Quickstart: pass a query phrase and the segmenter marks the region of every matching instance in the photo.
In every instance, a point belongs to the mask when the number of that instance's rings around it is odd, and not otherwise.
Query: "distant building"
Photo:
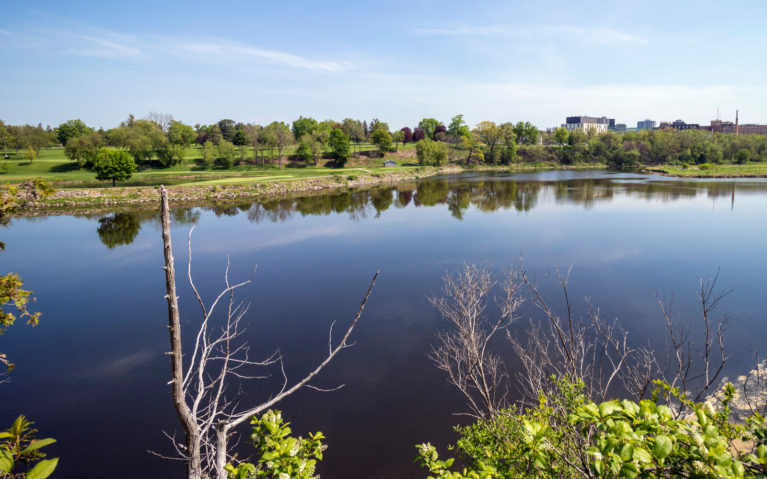
[[[566,117],[566,123],[563,125],[568,131],[581,130],[585,132],[590,130],[594,130],[598,133],[605,133],[610,127],[615,125],[615,120],[605,117],[597,118],[599,117],[581,116],[573,116],[571,117]]]
[[[664,128],[673,128],[681,131],[684,130],[696,129],[700,129],[700,124],[689,124],[680,119],[679,119],[671,123],[667,122],[661,122],[659,128],[663,129]]]
[[[626,132],[627,128],[627,126],[628,125],[620,123],[622,124],[615,124],[613,128],[612,129],[617,132]]]
[[[709,126],[702,128],[717,133],[746,134],[750,134],[767,135],[767,125],[751,124],[742,124],[738,125],[730,121],[712,120]]]
[[[383,162],[383,166],[386,167],[396,167],[397,165],[396,161],[392,160],[386,160]]]
[[[637,122],[637,129],[640,130],[651,129],[655,129],[656,127],[656,123],[654,120],[646,119],[646,120]]]

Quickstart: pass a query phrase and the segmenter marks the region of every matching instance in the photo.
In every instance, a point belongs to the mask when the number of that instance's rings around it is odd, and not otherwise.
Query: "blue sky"
[[[185,123],[211,123],[223,118],[264,124],[274,120],[290,121],[298,117],[382,119],[395,128],[414,125],[422,117],[434,117],[446,122],[460,112],[471,125],[483,120],[504,121],[528,120],[541,127],[558,126],[567,115],[585,114],[612,117],[631,126],[643,118],[708,123],[720,108],[722,119],[734,119],[734,110],[739,107],[741,122],[767,123],[767,1],[742,0],[738,2],[702,1],[565,2],[561,1],[450,2],[446,1],[325,2],[186,2],[22,1],[0,0],[0,118],[10,123],[57,124],[74,117],[109,129],[132,113],[140,118],[150,112],[169,113]]]

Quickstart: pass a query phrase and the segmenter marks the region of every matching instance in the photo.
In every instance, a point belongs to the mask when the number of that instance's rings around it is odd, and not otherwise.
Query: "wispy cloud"
[[[266,49],[240,43],[224,41],[210,41],[206,42],[180,42],[171,47],[181,52],[205,55],[213,58],[231,61],[244,62],[256,60],[295,68],[315,71],[338,72],[350,69],[348,64],[332,61],[321,61],[277,50]]]
[[[101,38],[90,36],[79,35],[76,37],[88,43],[84,48],[70,48],[67,52],[78,55],[105,58],[140,58],[145,55],[141,48],[127,44],[125,41],[120,42],[117,38],[111,39]]]
[[[513,37],[539,41],[553,38],[592,44],[637,44],[646,43],[648,39],[627,32],[611,28],[599,27],[586,27],[563,25],[520,26],[498,25],[459,26],[444,26],[415,28],[414,33],[422,35],[455,36],[500,37]]]

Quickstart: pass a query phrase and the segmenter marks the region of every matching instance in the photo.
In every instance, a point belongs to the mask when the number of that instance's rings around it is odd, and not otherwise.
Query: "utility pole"
[[[739,134],[739,110],[736,110],[735,130],[735,135],[738,136]]]

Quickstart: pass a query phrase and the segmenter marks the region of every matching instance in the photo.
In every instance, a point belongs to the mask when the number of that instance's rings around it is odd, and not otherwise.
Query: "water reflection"
[[[129,213],[116,213],[98,220],[99,224],[97,230],[100,240],[107,248],[112,249],[118,246],[127,245],[131,244],[135,239],[141,227],[137,215]]]
[[[332,442],[319,471],[323,477],[424,478],[423,470],[411,463],[413,444],[433,439],[443,450],[455,437],[452,427],[464,400],[453,393],[426,355],[443,323],[426,297],[439,288],[445,271],[453,271],[465,261],[492,265],[498,274],[521,254],[549,297],[559,298],[555,283],[546,279],[553,265],[573,265],[572,298],[579,312],[587,295],[609,320],[617,317],[635,345],[664,346],[665,321],[657,311],[656,294],[676,294],[675,310],[680,318],[698,318],[699,308],[693,290],[698,278],[721,268],[723,288],[735,290],[719,310],[732,318],[726,344],[733,357],[725,375],[741,374],[767,336],[767,323],[764,319],[767,261],[763,245],[767,225],[761,220],[767,196],[767,180],[692,181],[631,174],[562,171],[512,175],[467,174],[354,192],[344,191],[254,204],[246,201],[172,210],[178,267],[186,267],[186,224],[200,222],[195,234],[195,278],[205,299],[220,292],[226,259],[231,254],[233,279],[248,279],[257,264],[256,282],[237,298],[252,304],[247,339],[257,357],[278,347],[285,356],[288,377],[298,377],[327,355],[327,330],[334,320],[345,321],[356,309],[361,285],[380,267],[382,274],[352,347],[321,379],[318,387],[348,386],[329,395],[307,390],[281,405],[299,434],[322,429]],[[146,449],[169,452],[162,430],[179,430],[168,392],[166,306],[157,212],[121,210],[80,219],[64,216],[16,220],[2,235],[10,249],[1,256],[8,270],[20,272],[39,300],[35,307],[48,318],[39,328],[14,330],[14,341],[2,343],[19,363],[10,392],[2,396],[1,419],[11,421],[20,410],[34,418],[58,441],[56,454],[65,458],[60,477],[76,477],[86,467],[104,468],[117,461],[125,465],[109,476],[118,479],[140,477],[147,469],[169,479],[184,477],[183,467],[147,455]],[[179,281],[179,296],[188,322],[197,317],[197,303],[186,281]],[[264,382],[242,391],[247,400],[267,394],[274,382]],[[106,246],[91,248],[98,227]],[[526,303],[525,320],[540,313]],[[243,442],[240,455],[252,454],[252,447]],[[730,212],[735,194],[739,208]],[[83,454],[83,441],[93,446]],[[281,373],[266,381],[280,381]]]
[[[305,216],[311,215],[348,214],[351,219],[357,221],[372,217],[377,218],[391,208],[446,206],[452,217],[461,221],[470,208],[483,212],[510,210],[526,213],[537,207],[542,196],[552,197],[557,204],[577,205],[589,209],[600,203],[607,203],[622,195],[649,201],[670,202],[705,195],[714,201],[725,200],[734,208],[735,192],[764,191],[767,187],[767,182],[752,181],[740,182],[731,180],[719,181],[684,180],[663,178],[655,176],[616,174],[592,171],[580,178],[559,179],[553,174],[543,178],[526,175],[474,174],[428,179],[396,186],[357,191],[346,191],[300,197],[269,200],[258,203],[218,204],[197,208],[176,209],[172,211],[174,223],[196,224],[203,210],[211,211],[217,216],[235,216],[244,212],[251,222],[284,222],[291,219],[295,213]],[[99,219],[98,235],[109,249],[129,244],[136,238],[142,222],[159,220],[156,212],[114,213]]]
[[[140,211],[117,212],[107,216],[102,216],[98,218],[97,232],[100,240],[108,249],[129,245],[134,242],[141,228],[141,224],[147,222],[159,222],[159,213],[152,211]],[[171,212],[173,222],[177,224],[196,224],[200,219],[201,211],[196,209],[176,209]],[[94,215],[85,215],[88,219]]]

